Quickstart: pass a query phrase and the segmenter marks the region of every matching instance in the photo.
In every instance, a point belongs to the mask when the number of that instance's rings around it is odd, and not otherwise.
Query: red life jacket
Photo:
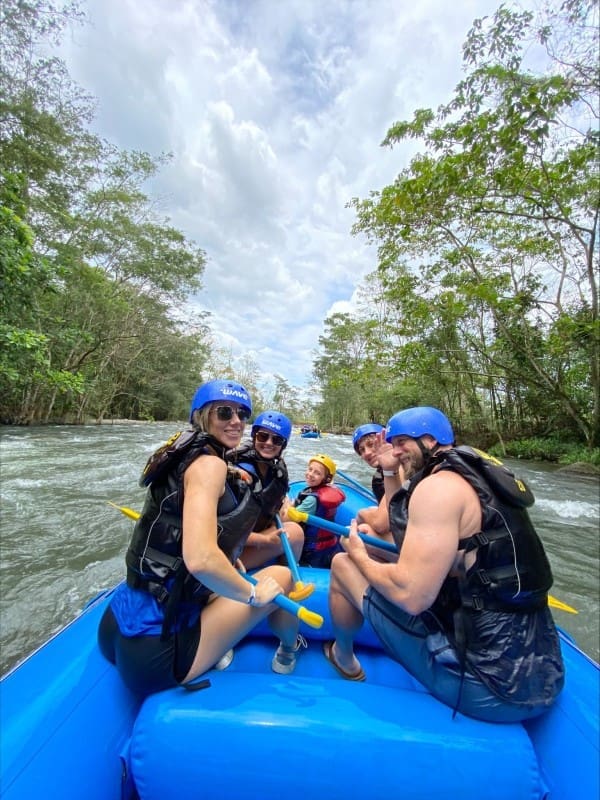
[[[333,522],[338,508],[346,499],[344,492],[338,488],[328,484],[312,489],[308,486],[298,494],[295,505],[299,505],[307,496],[315,495],[317,499],[317,508],[314,516],[318,516]],[[331,548],[337,545],[338,537],[330,531],[320,528],[314,524],[307,524],[305,528],[305,537],[304,552],[320,551]]]

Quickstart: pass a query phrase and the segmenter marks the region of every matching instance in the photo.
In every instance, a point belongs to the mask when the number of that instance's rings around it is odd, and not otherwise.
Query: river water
[[[87,427],[53,426],[26,428],[0,427],[1,525],[0,550],[0,675],[7,671],[69,621],[100,591],[124,578],[124,557],[133,523],[109,505],[109,501],[140,510],[145,492],[136,483],[149,454],[178,428],[176,423],[124,423]],[[529,483],[537,498],[530,513],[542,538],[552,564],[555,580],[551,594],[579,610],[578,616],[554,610],[555,619],[595,661],[599,659],[598,532],[600,504],[598,479],[566,473],[546,464],[506,461]],[[295,433],[285,454],[292,480],[302,480],[308,456],[322,451],[337,461],[338,469],[369,485],[371,470],[353,453],[350,436],[324,435],[322,439],[303,439]]]

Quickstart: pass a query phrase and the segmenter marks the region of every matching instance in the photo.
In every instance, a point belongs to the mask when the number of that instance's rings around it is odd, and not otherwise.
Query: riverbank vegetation
[[[58,420],[77,422],[109,416],[148,418],[171,414],[187,402],[206,354],[207,332],[202,316],[181,323],[177,305],[190,293],[200,290],[206,254],[172,227],[142,188],[164,163],[168,156],[121,151],[89,131],[95,101],[71,80],[62,61],[46,55],[48,44],[57,41],[66,25],[77,23],[81,16],[76,3],[56,3],[51,0],[5,0],[0,9],[1,60],[0,65],[0,205],[0,260],[2,284],[0,334],[0,420],[24,425]]]
[[[385,421],[399,408],[419,404],[439,406],[450,416],[462,438],[514,457],[597,462],[600,443],[600,348],[598,282],[599,171],[597,1],[571,0],[548,6],[541,16],[501,6],[492,19],[476,20],[464,43],[464,77],[447,103],[436,109],[416,109],[411,119],[394,123],[382,141],[387,148],[411,141],[418,152],[390,185],[349,201],[356,213],[355,232],[377,245],[378,263],[359,288],[358,311],[326,318],[315,359],[312,404],[282,376],[275,376],[275,390],[263,390],[260,367],[249,357],[240,371],[214,342],[207,313],[182,319],[181,302],[201,290],[206,254],[166,220],[144,188],[169,157],[121,151],[90,132],[95,102],[70,80],[64,64],[44,48],[81,17],[78,3],[5,0],[0,11],[3,60],[0,65],[0,278],[0,421],[15,424],[98,421],[108,418],[183,419],[199,376],[232,376],[248,385],[260,406],[276,405],[295,419],[315,419],[322,430],[347,431],[367,420]]]
[[[508,442],[538,440],[541,452],[579,449],[591,455],[600,445],[600,414],[598,284],[599,159],[597,3],[566,1],[536,20],[532,13],[499,8],[493,19],[476,21],[463,47],[465,75],[450,101],[436,109],[417,109],[411,120],[397,122],[388,132],[382,145],[392,147],[411,139],[419,143],[419,152],[391,184],[351,203],[357,214],[356,230],[378,246],[378,265],[363,286],[360,313],[328,318],[315,371],[323,388],[322,427],[340,417],[385,420],[389,411],[420,403],[442,407],[462,432],[509,452]]]

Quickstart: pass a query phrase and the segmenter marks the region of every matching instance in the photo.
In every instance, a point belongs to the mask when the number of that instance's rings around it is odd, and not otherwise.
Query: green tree
[[[376,333],[377,321],[354,317],[348,314],[336,313],[325,320],[325,334],[319,338],[321,353],[314,362],[313,371],[321,387],[322,400],[317,409],[317,416],[320,426],[329,429],[340,427],[346,430],[358,421],[379,417],[381,404],[381,396],[384,392],[385,382],[381,380],[381,365],[378,359],[381,349]]]
[[[10,363],[4,359],[2,417],[15,422],[98,419],[118,413],[124,416],[171,415],[185,410],[178,389],[166,389],[172,383],[189,391],[206,358],[207,329],[202,318],[192,323],[176,312],[179,303],[190,293],[200,290],[205,254],[157,214],[142,186],[168,159],[138,152],[123,152],[88,132],[94,101],[72,82],[62,61],[46,55],[43,46],[58,41],[66,25],[83,19],[77,3],[57,3],[46,0],[5,0],[0,10],[1,50],[10,56],[0,64],[0,153],[10,191],[10,204],[3,195],[2,229],[6,324],[2,336],[9,347]],[[19,329],[15,327],[15,309],[19,308],[24,285],[27,289],[27,301]]]
[[[43,291],[52,296],[54,275],[47,261],[35,253],[33,232],[23,219],[25,207],[21,197],[21,182],[17,176],[7,175],[0,178],[0,395],[3,399],[0,420],[11,421],[20,416],[22,406],[32,379],[51,387],[55,391],[79,391],[81,384],[79,377],[67,371],[53,369],[50,360],[49,337],[36,326],[37,313],[36,300]]]
[[[525,401],[528,387],[534,387],[533,398],[544,398],[546,418],[556,420],[556,409],[590,448],[600,441],[600,402],[597,274],[594,269],[599,208],[598,142],[597,3],[566,0],[558,11],[550,9],[538,25],[530,12],[514,12],[502,6],[491,19],[476,20],[464,46],[466,77],[457,87],[452,101],[436,110],[416,110],[412,120],[394,124],[383,142],[388,147],[409,138],[421,140],[424,148],[388,187],[366,199],[352,201],[358,216],[355,230],[364,232],[379,245],[379,268],[393,298],[404,294],[394,281],[406,282],[406,274],[397,265],[409,263],[416,282],[412,289],[440,310],[445,295],[454,297],[457,335],[445,338],[476,355],[483,375],[473,386],[472,396],[494,384],[496,396],[509,409],[508,385]],[[548,59],[545,74],[534,74],[523,61],[535,40],[546,48]],[[463,383],[473,359],[452,362]],[[499,389],[494,377],[505,381],[505,390]],[[535,417],[531,405],[521,413]]]
[[[299,388],[291,385],[283,376],[275,374],[275,387],[272,402],[268,404],[280,411],[290,418],[291,421],[302,420],[304,413],[304,407]]]

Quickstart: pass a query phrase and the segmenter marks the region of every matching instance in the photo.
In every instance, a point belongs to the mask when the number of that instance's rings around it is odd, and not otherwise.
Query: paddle
[[[341,536],[349,536],[349,529],[342,525],[322,518],[299,511],[292,507],[287,510],[287,515],[290,520],[301,522],[307,522],[318,526]],[[359,532],[359,537],[367,544],[392,552],[398,552],[396,546],[389,542]],[[579,613],[576,609],[561,601],[551,595],[548,595],[548,605],[553,608],[574,614]]]
[[[580,613],[573,607],[565,603],[550,595],[548,595],[548,605],[553,608],[574,614]]]
[[[324,620],[322,616],[315,612],[311,611],[283,594],[275,596],[272,602],[291,614],[297,617],[311,627],[318,629],[322,627]],[[246,580],[255,585],[259,582],[254,576],[247,573],[240,573]]]
[[[272,602],[297,617],[311,627],[319,629],[323,624],[324,620],[322,616],[317,613],[310,610],[282,594],[276,596]],[[109,505],[117,509],[126,516],[134,520],[138,520],[142,514],[130,508],[117,505],[109,501]],[[256,584],[258,581],[247,573],[240,573],[243,577],[251,583]],[[308,588],[310,588],[310,594],[314,589],[314,585],[310,584]]]
[[[283,526],[280,516],[276,513],[275,520],[277,525],[281,532],[280,536],[287,561],[294,580],[294,590],[289,593],[290,598],[297,601],[306,599],[313,593],[315,586],[313,583],[306,584],[302,581],[294,554],[288,538]]]
[[[141,513],[130,508],[122,506],[118,506],[118,505],[108,500],[109,505],[118,510],[123,514],[133,520],[137,521],[141,515],[139,514]]]
[[[321,517],[302,512],[293,506],[287,509],[287,515],[290,520],[302,523],[309,523],[323,529],[330,531],[339,536],[349,536],[349,528]],[[366,543],[390,552],[398,552],[395,545],[384,540],[359,532],[359,537]]]

